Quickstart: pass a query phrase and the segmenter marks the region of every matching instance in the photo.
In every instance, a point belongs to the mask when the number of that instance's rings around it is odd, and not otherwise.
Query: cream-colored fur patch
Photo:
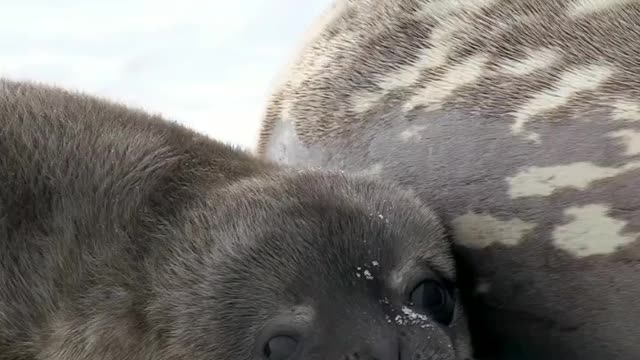
[[[454,35],[472,29],[469,16],[454,16],[448,17],[443,15],[463,10],[468,14],[493,4],[495,0],[466,0],[464,1],[438,1],[426,3],[419,15],[438,18],[438,24],[432,29],[429,40],[430,46],[421,50],[416,61],[389,73],[376,84],[381,90],[364,91],[354,94],[351,98],[352,109],[359,114],[367,111],[380,102],[383,97],[393,91],[401,88],[411,86],[418,82],[422,74],[426,70],[446,66],[449,54],[458,40],[454,39]],[[452,68],[448,74],[449,78],[442,79],[448,85],[434,84],[442,90],[449,85],[454,85],[455,81],[450,80],[453,71],[472,71],[476,68],[468,65],[482,57],[483,64],[487,60],[481,55],[470,59],[465,68],[461,65]],[[406,110],[410,105],[405,104]],[[473,76],[478,74],[466,74]]]
[[[522,76],[530,74],[538,70],[547,68],[551,66],[560,59],[560,55],[558,52],[548,48],[539,48],[541,49],[529,50],[526,58],[520,59],[507,59],[498,65],[498,71],[510,75]]]
[[[403,66],[399,69],[389,73],[376,84],[382,90],[370,91],[364,91],[354,94],[351,100],[354,111],[362,113],[367,111],[380,102],[380,99],[389,93],[400,88],[411,86],[419,80],[423,71],[429,69],[445,65],[450,50],[449,45],[446,40],[450,34],[448,31],[434,30],[431,36],[431,40],[434,45],[421,50],[417,61],[411,64]]]
[[[620,139],[626,148],[625,155],[636,155],[640,154],[640,132],[636,130],[628,129],[624,129],[609,133],[609,136],[615,138]]]
[[[437,67],[445,65],[449,51],[448,47],[438,43],[436,46],[423,49],[420,53],[417,61],[409,65],[403,67],[396,71],[392,72],[385,77],[379,85],[382,89],[391,90],[411,85],[418,81],[423,70]]]
[[[613,74],[613,70],[609,66],[597,65],[588,65],[568,70],[564,72],[556,82],[552,88],[541,91],[536,94],[526,103],[513,113],[515,120],[511,128],[513,133],[516,134],[523,132],[525,124],[532,118],[545,112],[553,110],[565,105],[577,94],[583,91],[595,90]]]
[[[486,54],[476,54],[460,64],[450,67],[446,74],[440,79],[428,83],[404,104],[404,109],[407,111],[419,106],[424,106],[428,110],[435,110],[441,108],[445,100],[451,96],[457,90],[462,87],[473,83],[480,79],[483,74],[488,58]]]
[[[387,91],[362,91],[351,96],[351,105],[353,110],[357,113],[363,113],[369,110],[377,104],[379,104],[382,98],[386,95]]]
[[[576,0],[569,8],[570,14],[575,17],[586,16],[598,12],[615,9],[615,8],[628,3],[631,3],[638,0]]]
[[[631,162],[621,167],[616,168],[610,167],[601,167],[589,162],[577,162],[571,164],[546,167],[529,167],[521,171],[514,176],[507,178],[511,198],[518,198],[532,196],[547,196],[552,194],[555,190],[563,188],[572,188],[583,190],[587,188],[592,182],[616,176],[632,170],[640,168],[640,162]]]
[[[640,103],[628,100],[617,100],[613,105],[612,117],[617,120],[630,121],[640,121]]]
[[[623,246],[638,240],[638,234],[624,234],[623,232],[626,222],[608,216],[609,207],[599,204],[594,204],[581,207],[573,207],[565,210],[564,214],[572,219],[568,224],[559,226],[552,233],[554,246],[564,250],[577,257],[585,257],[595,255],[604,255],[614,252]]]
[[[452,222],[455,242],[461,245],[472,248],[485,248],[496,243],[504,245],[513,246],[518,245],[523,239],[526,234],[536,226],[535,224],[526,222],[519,219],[502,220],[488,214],[480,214],[468,213],[454,219]]]

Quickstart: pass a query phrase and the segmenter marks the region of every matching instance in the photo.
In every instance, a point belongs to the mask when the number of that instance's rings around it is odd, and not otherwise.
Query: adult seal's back
[[[380,359],[467,360],[469,347],[466,323],[457,292],[454,265],[444,230],[434,213],[410,194],[385,183],[335,173],[289,170],[264,162],[156,116],[77,93],[49,87],[4,81],[0,83],[0,359],[5,360],[170,360]]]
[[[640,191],[640,2],[633,0],[354,0],[336,2],[310,34],[299,55],[282,78],[269,103],[259,142],[260,155],[290,165],[320,167],[374,175],[410,186],[442,212],[453,232],[462,264],[472,276],[466,288],[473,332],[482,353],[502,359],[634,359],[640,355]]]

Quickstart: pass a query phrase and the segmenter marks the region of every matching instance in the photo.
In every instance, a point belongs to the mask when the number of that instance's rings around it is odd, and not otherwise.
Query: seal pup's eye
[[[263,354],[265,359],[270,360],[287,360],[296,352],[298,341],[292,337],[283,335],[272,337],[264,347]]]
[[[416,286],[410,295],[410,301],[412,305],[431,315],[434,320],[444,325],[448,325],[453,321],[454,304],[453,300],[448,290],[443,285],[436,281],[432,280],[425,280]]]

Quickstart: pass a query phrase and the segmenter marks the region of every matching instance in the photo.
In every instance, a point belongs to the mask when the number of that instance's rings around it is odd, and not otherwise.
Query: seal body
[[[258,146],[259,155],[282,163],[369,174],[410,186],[443,214],[454,235],[457,253],[470,279],[465,288],[470,300],[468,310],[479,354],[501,359],[632,359],[640,356],[640,306],[636,300],[640,294],[640,125],[640,2],[632,0],[353,0],[335,2],[308,37],[300,54],[285,73],[269,102]]]
[[[468,358],[470,349],[465,317],[460,304],[453,261],[445,231],[435,214],[412,194],[384,182],[327,172],[301,171],[275,166],[158,117],[85,95],[40,85],[4,81],[0,83],[0,360],[46,360],[102,359],[107,360],[244,359],[419,359],[460,360]]]

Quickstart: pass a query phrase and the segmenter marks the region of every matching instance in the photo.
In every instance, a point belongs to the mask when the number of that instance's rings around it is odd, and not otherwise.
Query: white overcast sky
[[[292,52],[299,44],[303,33],[332,0],[121,0],[99,1],[73,0],[24,0],[6,3],[0,15],[0,76],[12,79],[25,79],[48,83],[103,96],[165,116],[226,142],[252,148],[268,93],[277,74],[291,58]]]

